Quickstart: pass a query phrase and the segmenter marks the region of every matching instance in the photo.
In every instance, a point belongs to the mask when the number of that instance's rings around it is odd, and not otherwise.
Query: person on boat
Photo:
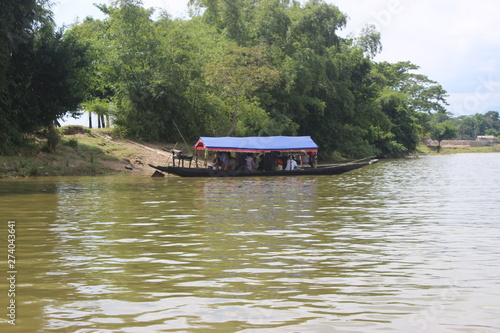
[[[253,156],[251,154],[247,154],[246,158],[245,159],[245,163],[244,170],[248,171],[252,171],[254,167],[255,163]]]
[[[235,169],[236,171],[236,157],[230,155],[232,154],[228,153],[228,160],[229,158],[228,165],[228,170],[234,171]]]
[[[287,163],[285,170],[291,171],[290,170],[298,169],[298,167],[297,162],[293,159],[293,155],[290,155],[288,160]]]
[[[316,168],[316,166],[317,154],[314,152],[308,152],[309,158],[309,164],[312,168]]]
[[[212,164],[211,168],[215,170],[216,170],[220,169],[221,165],[220,158],[219,159],[219,154],[217,153],[214,158]]]
[[[282,155],[280,158],[282,162],[283,169],[284,169],[287,163],[289,157],[286,155]]]
[[[301,152],[301,159],[302,165],[310,164],[309,163],[309,155],[305,152]]]
[[[259,155],[258,164],[257,170],[260,171],[264,171],[264,154],[260,154],[262,155]]]
[[[283,169],[283,163],[281,158],[279,156],[276,160],[276,166],[275,170],[278,171],[284,170]]]
[[[219,162],[220,160],[221,170],[227,170],[229,166],[229,159],[226,153],[224,152],[219,152],[218,154]]]

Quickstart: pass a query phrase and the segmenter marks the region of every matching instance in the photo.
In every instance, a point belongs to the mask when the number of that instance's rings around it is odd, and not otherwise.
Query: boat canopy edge
[[[223,151],[246,152],[261,152],[284,151],[309,151],[316,152],[318,148],[317,144],[312,140],[310,136],[264,136],[260,137],[200,137],[194,146],[195,150]]]

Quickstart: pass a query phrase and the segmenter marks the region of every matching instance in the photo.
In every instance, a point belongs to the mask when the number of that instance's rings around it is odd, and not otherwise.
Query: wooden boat
[[[235,153],[240,154],[253,153],[264,154],[270,158],[275,158],[277,153],[286,154],[300,153],[301,154],[307,153],[312,156],[317,153],[318,147],[314,141],[308,136],[290,137],[292,136],[271,136],[267,137],[200,137],[194,146],[196,153],[196,165],[198,165],[198,151],[205,151],[205,159],[208,151]],[[241,177],[286,176],[325,175],[334,175],[339,174],[363,167],[377,162],[379,160],[372,160],[368,162],[356,163],[349,163],[337,165],[329,165],[314,167],[307,167],[291,170],[273,170],[275,161],[276,160],[272,159],[272,166],[265,171],[254,170],[250,171],[240,169],[234,170],[220,170],[208,167],[204,168],[189,168],[182,166],[162,166],[148,165],[160,171],[184,177]]]
[[[282,176],[295,176],[318,175],[335,175],[343,173],[376,163],[379,161],[375,159],[368,162],[343,164],[339,165],[332,165],[318,166],[317,168],[307,167],[301,169],[289,170],[259,171],[255,170],[251,171],[237,170],[231,171],[217,170],[206,168],[192,168],[168,166],[157,166],[149,164],[149,166],[163,172],[183,177],[259,177]]]

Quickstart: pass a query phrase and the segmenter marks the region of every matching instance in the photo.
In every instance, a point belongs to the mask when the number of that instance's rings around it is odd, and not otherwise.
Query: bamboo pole
[[[353,161],[351,161],[347,163],[341,164],[344,165],[350,164],[354,163],[368,159],[376,157],[376,155],[368,157],[367,157]]]

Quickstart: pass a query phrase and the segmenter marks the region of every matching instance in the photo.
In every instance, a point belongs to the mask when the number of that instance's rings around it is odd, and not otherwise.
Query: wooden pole
[[[171,157],[173,154],[173,151],[172,154],[172,155],[169,156],[167,160],[165,165],[168,166],[169,161]],[[175,149],[177,145],[177,143],[176,143],[173,148],[172,151],[174,150],[175,150]],[[175,162],[174,160],[174,165],[172,166],[175,166]]]
[[[190,148],[187,143],[185,139],[179,129],[175,121],[175,120],[172,119],[173,123],[180,135],[184,142],[186,146],[186,147],[189,151],[190,153]]]
[[[344,165],[355,163],[366,159],[377,157],[375,156],[369,156],[371,157],[367,157],[353,161],[347,163],[341,164]]]

